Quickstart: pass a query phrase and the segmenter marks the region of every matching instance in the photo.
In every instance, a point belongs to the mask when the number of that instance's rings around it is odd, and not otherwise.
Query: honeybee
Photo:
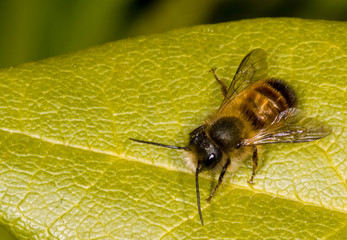
[[[220,85],[224,99],[218,110],[206,119],[204,124],[191,131],[188,147],[184,147],[169,145],[130,138],[132,140],[142,143],[155,145],[163,147],[185,150],[187,163],[195,172],[195,180],[198,210],[201,223],[203,226],[203,220],[200,205],[200,199],[198,177],[200,172],[217,168],[221,169],[218,181],[207,200],[209,202],[222,182],[227,170],[232,172],[236,171],[244,160],[251,156],[252,162],[252,173],[248,183],[252,185],[258,166],[258,156],[257,145],[280,143],[294,143],[307,142],[322,138],[330,134],[331,127],[315,119],[307,117],[296,107],[297,99],[294,90],[282,80],[267,77],[267,56],[264,49],[254,49],[241,62],[228,89],[215,73],[215,69],[211,70],[216,80]]]

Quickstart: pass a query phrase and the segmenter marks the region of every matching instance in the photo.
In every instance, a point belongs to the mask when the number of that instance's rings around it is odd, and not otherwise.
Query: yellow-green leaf
[[[2,226],[20,239],[104,239],[127,238],[165,239],[220,238],[260,239],[269,238],[330,239],[347,238],[347,204],[346,118],[347,100],[347,23],[293,19],[256,19],[229,23],[194,27],[112,43],[69,54],[0,71],[0,218]],[[205,226],[200,225],[196,204],[194,175],[185,165],[183,152],[129,141],[128,137],[177,145],[187,145],[189,132],[203,122],[204,118],[218,108],[222,100],[220,89],[209,70],[215,66],[219,77],[229,84],[242,58],[254,48],[263,48],[268,52],[269,75],[286,80],[297,92],[300,107],[308,114],[330,124],[333,130],[331,135],[318,141],[300,144],[281,144],[264,146],[259,153],[262,165],[255,178],[256,186],[247,185],[252,167],[248,161],[234,174],[228,174],[225,181],[210,204],[201,201]],[[203,173],[200,178],[201,198],[206,198],[216,182],[217,173]]]

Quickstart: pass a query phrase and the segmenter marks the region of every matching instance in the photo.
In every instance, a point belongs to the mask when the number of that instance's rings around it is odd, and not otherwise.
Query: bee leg
[[[219,79],[215,72],[216,69],[214,68],[213,67],[210,71],[213,73],[216,80],[219,84],[220,85],[223,96],[226,97],[227,93],[228,92],[227,87],[224,82]]]
[[[218,182],[214,189],[212,191],[210,195],[206,200],[207,202],[211,202],[210,201],[217,189],[219,187],[223,180],[223,178],[227,169],[229,166],[231,162],[230,163],[230,158],[228,158],[225,164],[222,169],[222,170],[218,179]]]
[[[253,150],[252,163],[253,164],[252,175],[249,181],[247,182],[250,184],[254,185],[255,183],[253,182],[254,176],[255,176],[258,165],[258,157],[257,148],[256,146],[252,146]]]

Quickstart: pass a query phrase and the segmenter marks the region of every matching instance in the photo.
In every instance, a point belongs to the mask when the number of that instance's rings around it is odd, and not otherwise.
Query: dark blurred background
[[[0,68],[8,67],[29,61],[33,61],[112,41],[134,36],[161,32],[176,28],[201,24],[215,23],[249,18],[266,17],[294,17],[315,19],[342,20],[347,20],[347,0],[341,0],[199,0],[73,0],[0,0]]]

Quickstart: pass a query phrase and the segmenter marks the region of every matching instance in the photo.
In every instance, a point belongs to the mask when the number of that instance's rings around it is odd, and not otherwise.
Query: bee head
[[[219,161],[221,160],[223,155],[222,152],[210,138],[206,134],[205,130],[206,126],[202,125],[194,130],[190,133],[190,140],[188,148],[192,151],[195,156],[197,160],[197,171],[200,172],[214,168]]]

